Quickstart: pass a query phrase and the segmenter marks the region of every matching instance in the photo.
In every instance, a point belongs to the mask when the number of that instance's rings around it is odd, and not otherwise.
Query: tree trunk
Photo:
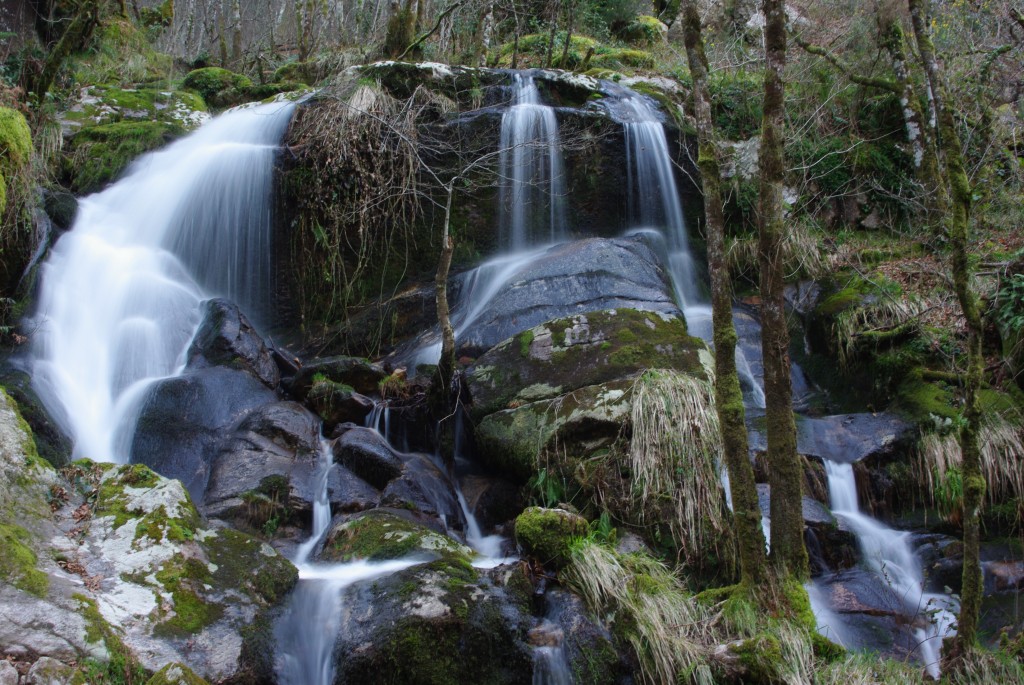
[[[568,55],[569,55],[573,28],[574,16],[574,3],[570,3],[567,7],[566,34],[567,33],[565,42],[559,64],[560,69],[567,69]]]
[[[934,132],[938,133],[938,113],[942,106],[939,90],[939,77],[934,48],[928,28],[929,21],[928,0],[908,0],[908,5],[921,63],[926,75],[926,85],[929,107],[929,124]]]
[[[803,579],[808,575],[808,557],[803,543],[802,470],[796,449],[796,431],[793,413],[788,331],[783,299],[784,269],[781,256],[785,230],[782,203],[784,172],[784,73],[787,35],[783,0],[763,0],[762,7],[766,19],[765,34],[766,56],[762,134],[759,162],[759,250],[762,339],[768,447],[767,453],[770,472],[771,559],[781,574]]]
[[[83,48],[88,41],[99,22],[99,1],[94,0],[83,3],[56,44],[47,55],[42,70],[32,84],[30,89],[37,102],[41,104],[66,59],[74,52]]]
[[[558,2],[551,2],[551,25],[545,65],[547,69],[552,67],[553,54],[556,35],[559,4]]]
[[[765,560],[765,541],[761,525],[761,512],[756,489],[754,473],[749,458],[744,406],[735,357],[736,333],[732,316],[732,292],[730,275],[725,252],[725,225],[720,185],[720,174],[711,109],[707,66],[697,0],[684,0],[683,13],[684,40],[693,83],[692,91],[699,146],[698,164],[701,172],[706,223],[707,252],[711,281],[716,378],[715,390],[717,411],[722,433],[725,464],[729,473],[729,480],[740,559],[741,582],[750,589],[764,582]]]
[[[967,370],[964,386],[963,424],[959,437],[962,456],[964,555],[960,613],[952,656],[955,660],[975,649],[983,589],[980,555],[980,514],[987,483],[981,469],[980,428],[981,414],[977,397],[983,375],[983,327],[977,300],[971,288],[971,272],[968,257],[971,199],[971,190],[961,151],[961,144],[952,112],[945,106],[946,94],[942,75],[938,68],[931,39],[924,20],[926,9],[922,0],[908,0],[919,52],[933,90],[941,151],[950,201],[946,231],[949,242],[951,268],[956,295],[967,325]]]
[[[232,56],[233,68],[240,71],[242,67],[242,27],[240,3],[239,0],[234,0],[232,4]]]
[[[435,281],[435,297],[437,316],[442,335],[441,355],[438,364],[438,379],[440,386],[439,391],[447,398],[450,392],[455,366],[455,347],[454,332],[450,318],[450,310],[447,293],[447,282],[454,249],[454,242],[450,233],[450,218],[454,185],[448,185],[442,239],[442,249]]]

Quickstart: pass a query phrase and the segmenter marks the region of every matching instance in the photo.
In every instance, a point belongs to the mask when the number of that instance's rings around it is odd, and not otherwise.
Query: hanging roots
[[[713,380],[709,355],[702,353],[707,380],[669,370],[649,370],[639,378],[633,390],[632,434],[627,455],[633,476],[633,503],[642,523],[656,524],[664,521],[662,502],[667,504],[671,514],[667,522],[683,563],[694,568],[704,567],[709,557],[716,557],[725,568],[733,568],[735,557],[735,543],[719,472],[722,455],[721,435],[714,403]]]
[[[621,555],[585,538],[571,549],[571,563],[560,573],[559,579],[581,596],[591,610],[600,615],[614,615],[614,620],[624,627],[624,632],[639,661],[643,682],[653,684],[662,683],[691,682],[702,685],[714,683],[707,656],[708,646],[714,642],[713,622],[710,610],[688,597],[677,579],[658,561],[638,555]],[[681,674],[689,674],[689,679],[682,679]]]

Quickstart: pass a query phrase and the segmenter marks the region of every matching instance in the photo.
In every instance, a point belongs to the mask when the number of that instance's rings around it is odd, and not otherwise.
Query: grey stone
[[[27,675],[28,685],[71,685],[77,669],[50,657],[42,656],[31,666]]]
[[[204,315],[188,351],[188,364],[190,368],[197,369],[213,366],[224,366],[243,369],[250,372],[268,387],[275,388],[280,381],[279,370],[265,343],[236,304],[224,299],[216,298],[203,303]]]
[[[20,676],[16,668],[9,662],[4,660],[0,660],[0,685],[18,685]]]

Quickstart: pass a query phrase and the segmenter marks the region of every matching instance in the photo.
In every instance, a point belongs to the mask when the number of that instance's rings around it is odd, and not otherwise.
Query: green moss
[[[590,63],[593,67],[618,70],[628,67],[643,69],[654,69],[655,61],[651,53],[636,49],[608,49],[592,58]]]
[[[632,44],[643,46],[653,46],[662,41],[665,34],[666,27],[660,20],[655,17],[647,15],[641,15],[636,17],[618,33],[619,37]]]
[[[6,107],[0,107],[0,173],[8,177],[26,165],[31,157],[33,147],[29,126],[24,116],[16,110]]]
[[[904,413],[913,421],[923,424],[931,423],[934,417],[941,419],[954,419],[960,414],[954,402],[954,392],[941,382],[928,382],[923,379],[921,369],[917,369],[907,375],[897,388],[895,405],[897,409]]]
[[[231,588],[249,595],[252,599],[271,604],[278,601],[295,586],[298,580],[298,572],[294,565],[265,544],[249,535],[230,529],[218,530],[217,537],[204,540],[203,545],[211,562],[216,568],[210,572],[213,587]]]
[[[176,663],[167,665],[162,668],[152,676],[144,685],[209,685],[206,680],[198,676],[190,669],[186,665]]]
[[[126,121],[83,128],[72,139],[70,145],[71,154],[65,163],[65,179],[71,189],[79,193],[94,192],[115,179],[140,155],[158,148],[184,132],[180,124],[157,121]]]
[[[227,91],[242,91],[251,87],[252,83],[248,77],[217,67],[207,67],[191,71],[186,76],[183,82],[183,87],[196,91],[208,105],[215,106],[223,102]]]
[[[737,656],[746,674],[744,682],[760,684],[770,684],[782,682],[780,673],[784,660],[781,645],[777,636],[767,633],[763,633],[728,648]]]
[[[27,530],[15,524],[0,523],[0,576],[16,587],[36,596],[45,597],[49,588],[49,577],[37,568],[37,556],[30,546],[31,537]]]
[[[575,539],[585,537],[589,532],[589,526],[586,520],[579,516],[560,509],[546,509],[538,507],[530,507],[517,517],[515,523],[515,535],[517,543],[529,554],[539,559],[543,563],[559,569],[569,563],[571,546]]]
[[[449,538],[387,511],[371,511],[357,518],[342,524],[332,530],[321,556],[323,560],[338,561],[349,561],[357,559],[376,561],[404,558],[414,553],[430,556],[465,560],[468,550]]]
[[[102,616],[94,600],[80,594],[76,594],[72,596],[79,604],[79,612],[86,621],[86,638],[89,643],[103,643],[108,653],[108,661],[104,663],[91,658],[85,660],[80,666],[88,683],[98,685],[127,685],[144,682],[148,675],[121,639],[116,630]]]
[[[528,357],[530,353],[530,347],[534,339],[534,333],[533,329],[522,332],[518,337],[520,349],[520,353],[522,357]]]
[[[865,294],[872,287],[867,281],[857,278],[852,281],[845,287],[831,294],[816,307],[816,314],[824,316],[833,316],[858,305],[862,302]]]
[[[25,457],[26,466],[30,468],[37,467],[48,469],[53,469],[52,465],[44,459],[40,457],[32,429],[23,417],[18,403],[8,394],[4,388],[0,387],[0,395],[7,404],[10,409],[15,413],[19,429],[22,431],[25,436],[21,446],[22,451]]]
[[[173,604],[173,614],[154,627],[154,636],[184,637],[200,632],[223,616],[225,607],[202,597],[199,592],[204,585],[212,584],[212,575],[208,567],[198,559],[177,557],[164,563],[155,575],[157,582],[167,591],[171,593]]]

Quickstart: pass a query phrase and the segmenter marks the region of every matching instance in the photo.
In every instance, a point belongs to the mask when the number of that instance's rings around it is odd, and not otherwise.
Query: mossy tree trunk
[[[927,13],[926,0],[908,0],[918,49],[934,95],[933,99],[938,126],[939,142],[950,200],[948,216],[945,226],[949,244],[950,262],[956,296],[966,322],[967,334],[967,371],[964,384],[964,407],[959,439],[962,454],[964,563],[958,631],[952,655],[955,660],[976,648],[983,587],[980,560],[980,513],[987,484],[981,469],[980,425],[981,415],[977,395],[983,378],[983,327],[978,303],[971,286],[971,270],[968,258],[968,247],[972,193],[961,150],[961,143],[952,112],[948,107],[943,78],[936,61],[934,48],[925,20]]]
[[[802,492],[802,468],[797,453],[795,420],[793,413],[788,331],[783,299],[784,273],[782,250],[785,229],[782,204],[784,171],[784,71],[786,60],[786,20],[783,0],[763,0],[762,7],[766,22],[765,29],[766,62],[764,76],[764,97],[761,144],[759,160],[759,252],[762,342],[766,407],[768,460],[770,471],[771,560],[781,575],[791,575],[801,579],[808,575],[808,559],[803,539]]]
[[[71,20],[57,42],[47,55],[41,71],[31,84],[29,89],[37,103],[42,103],[64,63],[71,54],[85,47],[98,23],[102,3],[98,0],[84,0],[79,3]]]
[[[725,250],[725,225],[720,185],[721,179],[712,117],[707,64],[697,0],[684,0],[682,9],[685,46],[693,83],[692,91],[699,146],[698,163],[701,173],[706,224],[705,228],[711,285],[716,376],[715,381],[716,408],[722,433],[724,457],[729,474],[729,481],[740,560],[741,582],[752,589],[765,580],[765,541],[760,521],[761,515],[753,470],[749,458],[745,412],[735,357],[737,337],[732,316],[732,286]]]

